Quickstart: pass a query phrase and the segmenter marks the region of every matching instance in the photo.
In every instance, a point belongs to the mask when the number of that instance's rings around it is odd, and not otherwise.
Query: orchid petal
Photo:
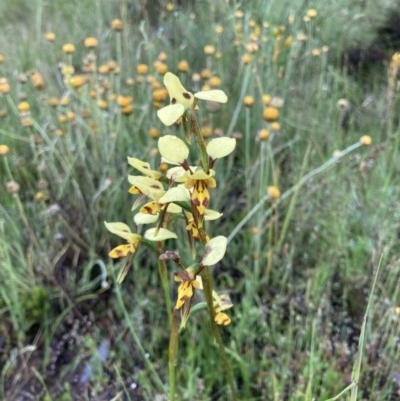
[[[221,90],[212,90],[208,91],[202,91],[195,94],[193,95],[197,98],[203,100],[213,101],[221,103],[226,103],[228,99],[225,93]]]
[[[206,148],[207,153],[211,158],[215,160],[226,156],[230,154],[235,149],[236,143],[236,139],[227,137],[220,138],[216,138],[211,140],[208,144]]]

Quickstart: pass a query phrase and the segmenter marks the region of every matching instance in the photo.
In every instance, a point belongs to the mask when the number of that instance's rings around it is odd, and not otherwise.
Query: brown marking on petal
[[[142,168],[147,169],[149,169],[149,167],[145,165],[142,165]]]
[[[193,198],[195,199],[192,199],[192,203],[197,207],[198,206],[200,206],[200,202],[197,198]]]
[[[178,101],[174,98],[171,99],[171,104],[176,104],[177,102]]]
[[[118,249],[114,249],[112,252],[115,254],[117,258],[119,258],[124,256],[124,252],[122,250]]]
[[[191,95],[188,93],[183,93],[183,96],[184,98],[189,100],[190,98],[191,100]]]
[[[149,187],[153,188],[158,189],[161,188],[158,186],[160,185],[154,184]]]
[[[146,210],[147,213],[153,215],[153,211],[151,207],[147,206],[143,206],[143,209]]]
[[[190,299],[190,297],[186,295],[183,296],[178,299],[183,302],[184,302],[189,299]]]

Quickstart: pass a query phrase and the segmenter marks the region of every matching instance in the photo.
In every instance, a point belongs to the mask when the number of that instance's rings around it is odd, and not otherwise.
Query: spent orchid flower
[[[203,91],[193,94],[185,89],[181,83],[178,77],[169,72],[164,75],[164,84],[168,91],[170,98],[170,105],[158,110],[157,114],[160,119],[166,126],[170,126],[183,116],[188,109],[193,105],[195,98],[203,100],[212,101],[223,103],[227,103],[227,95],[221,90],[217,90]]]

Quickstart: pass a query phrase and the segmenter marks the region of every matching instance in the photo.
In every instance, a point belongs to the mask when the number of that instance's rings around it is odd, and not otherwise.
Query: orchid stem
[[[218,328],[216,323],[214,319],[214,313],[212,293],[212,282],[211,269],[208,265],[203,271],[203,286],[206,299],[208,307],[211,326],[213,335],[218,344],[222,358],[228,381],[231,390],[232,400],[237,401],[238,399],[235,387],[232,371],[230,367],[224,345]]]

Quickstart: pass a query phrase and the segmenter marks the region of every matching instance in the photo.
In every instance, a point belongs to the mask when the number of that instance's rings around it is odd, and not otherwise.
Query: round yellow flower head
[[[138,64],[136,68],[138,74],[144,75],[148,73],[148,65],[146,64]]]
[[[36,90],[42,90],[45,86],[44,79],[43,81],[43,76],[39,73],[34,73],[31,77],[31,81]]]
[[[329,51],[329,46],[325,45],[323,46],[322,47],[322,51],[326,53],[327,52]]]
[[[271,100],[271,96],[267,94],[263,94],[265,95],[262,95],[262,100],[264,104],[264,105],[268,106],[270,104]]]
[[[125,107],[129,105],[133,102],[133,97],[131,96],[123,96],[121,95],[117,97],[117,104],[121,107]]]
[[[212,87],[216,88],[220,86],[221,84],[221,80],[220,78],[216,76],[212,76],[209,80],[209,85]]]
[[[105,75],[109,73],[109,68],[107,64],[103,64],[98,67],[98,73],[102,75]]]
[[[245,16],[244,15],[243,11],[239,10],[238,9],[235,13],[235,17],[239,19],[241,19]]]
[[[32,121],[29,117],[26,117],[21,119],[21,123],[23,127],[28,128],[33,126],[33,122]]]
[[[89,37],[84,40],[84,46],[87,48],[92,49],[97,47],[98,46],[98,42],[96,38],[92,37]]]
[[[34,195],[36,201],[43,201],[48,199],[47,195],[43,192],[40,191],[36,193],[35,196]]]
[[[159,52],[158,59],[163,62],[167,60],[168,58],[168,56],[165,52],[161,52],[160,54]]]
[[[8,146],[4,144],[0,144],[0,155],[7,155],[9,152],[9,148]]]
[[[320,55],[320,50],[316,48],[311,51],[313,52],[311,52],[314,57],[316,57]]]
[[[259,233],[259,229],[256,227],[252,227],[251,230],[251,234],[253,235],[257,235]]]
[[[370,136],[366,135],[365,135],[360,138],[360,143],[367,146],[371,144],[372,142],[372,138]]]
[[[152,96],[154,101],[162,102],[166,100],[167,99],[169,95],[168,90],[164,89],[166,88],[161,88],[153,91],[153,95]]]
[[[208,69],[206,68],[202,70],[200,74],[201,76],[201,78],[205,79],[209,79],[211,76],[211,71]]]
[[[206,45],[204,48],[204,50],[205,54],[210,55],[214,54],[215,52],[215,47],[212,45]]]
[[[1,110],[0,111],[0,118],[5,118],[3,117],[7,116],[7,110],[3,109]]]
[[[254,98],[251,96],[248,95],[244,97],[243,103],[246,107],[251,108],[254,104]]]
[[[315,18],[317,15],[318,14],[316,9],[309,9],[308,11],[307,9],[307,13],[306,15],[310,18]]]
[[[125,106],[121,108],[121,113],[124,115],[128,115],[132,114],[134,109],[133,110],[133,106],[129,104],[130,105]]]
[[[0,54],[0,63],[1,65],[4,61],[4,56]]]
[[[70,79],[70,83],[72,87],[76,89],[82,87],[88,80],[88,78],[86,76],[80,75],[79,76],[75,76]]]
[[[112,60],[111,60],[107,62],[107,67],[108,65],[109,70],[115,73],[119,73],[118,72],[119,67],[116,61]]]
[[[56,36],[53,32],[47,32],[45,35],[45,39],[50,42],[53,42],[55,40]]]
[[[61,99],[61,104],[62,106],[66,106],[69,105],[70,101],[70,97],[68,96],[62,96]]]
[[[275,200],[279,198],[281,193],[280,192],[279,188],[276,186],[268,186],[267,188],[267,192],[269,196],[272,200]]]
[[[63,114],[61,114],[58,118],[59,122],[61,123],[65,123],[67,120],[67,116]]]
[[[245,54],[241,57],[243,58],[241,59],[243,64],[246,65],[248,65],[251,61],[251,56],[249,54]]]
[[[189,69],[189,63],[185,60],[181,60],[178,64],[177,69],[179,70],[177,71],[183,72],[187,72]]]
[[[222,34],[223,32],[223,27],[221,25],[217,25],[219,26],[216,26],[215,31],[217,34]]]
[[[293,38],[292,36],[288,36],[285,40],[283,44],[284,47],[290,47],[293,42]]]
[[[201,131],[204,138],[207,138],[211,136],[212,134],[212,128],[209,126],[204,126]]]
[[[126,85],[129,87],[135,86],[134,85],[135,82],[133,78],[127,78],[126,81]]]
[[[10,92],[10,86],[6,78],[0,78],[0,93],[5,94],[6,94]]]
[[[57,97],[51,97],[48,102],[49,106],[52,107],[57,107],[59,103],[59,101]]]
[[[273,122],[271,125],[271,131],[276,132],[280,131],[281,128],[279,123],[277,122]]]
[[[30,106],[28,102],[24,101],[18,104],[18,110],[21,112],[28,112],[30,110]]]
[[[64,44],[62,48],[64,52],[64,53],[69,54],[71,54],[75,52],[75,46],[73,44],[69,43],[65,44]]]
[[[167,11],[173,11],[174,9],[174,4],[170,2],[171,3],[167,3],[166,6]]]
[[[272,122],[277,120],[279,116],[279,112],[277,108],[273,107],[266,107],[263,112],[263,119],[269,122]]]
[[[149,129],[148,134],[151,138],[156,139],[158,139],[160,136],[160,130],[154,127],[153,127]]]
[[[157,72],[161,75],[165,75],[168,71],[168,66],[166,64],[162,63],[158,64],[156,68]]]
[[[101,99],[100,99],[97,104],[98,104],[99,108],[103,109],[104,110],[108,108],[108,105],[106,101]]]
[[[258,132],[258,137],[260,141],[267,141],[269,138],[270,134],[268,130],[267,129],[263,129]]]
[[[223,56],[221,52],[216,52],[214,57],[215,57],[216,60],[221,60]]]
[[[123,25],[122,21],[118,19],[114,19],[111,24],[112,31],[113,30],[118,32],[122,31],[123,27]]]
[[[246,44],[246,49],[249,53],[253,54],[257,52],[259,49],[259,45],[255,42],[250,42]]]

